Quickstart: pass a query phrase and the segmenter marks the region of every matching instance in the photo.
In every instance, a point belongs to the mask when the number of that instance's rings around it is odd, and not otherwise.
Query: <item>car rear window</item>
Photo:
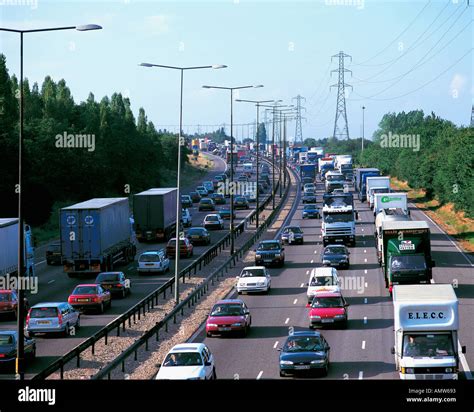
[[[139,257],[139,262],[154,262],[159,261],[159,255],[155,254],[144,254]]]
[[[9,293],[1,293],[0,296],[0,302],[7,302],[11,301],[11,294]]]
[[[12,335],[0,335],[0,346],[5,345],[10,345],[14,343],[14,340]]]
[[[52,244],[54,245],[49,245],[47,249],[48,251],[53,252],[60,252],[61,250],[61,246],[58,244]]]
[[[203,204],[209,204],[213,201],[210,199],[202,199],[201,202]]]
[[[188,234],[193,235],[203,235],[205,233],[203,229],[199,229],[195,228],[197,229],[190,229],[188,230]]]
[[[97,287],[95,286],[79,286],[75,288],[73,292],[74,295],[85,294],[96,294],[97,292]]]
[[[117,274],[113,274],[101,274],[96,278],[97,282],[111,281],[115,281],[119,279],[119,275]]]
[[[208,216],[206,217],[206,221],[217,221],[219,220],[217,216],[213,215],[212,216]]]
[[[46,318],[57,317],[58,313],[58,309],[55,307],[40,307],[38,308],[32,308],[30,314],[30,318]]]

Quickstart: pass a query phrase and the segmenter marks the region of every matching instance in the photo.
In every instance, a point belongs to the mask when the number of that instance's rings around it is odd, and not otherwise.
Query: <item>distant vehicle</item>
[[[193,202],[191,196],[189,195],[181,195],[181,204],[182,208],[190,208],[193,206]]]
[[[219,205],[226,204],[226,199],[223,194],[218,193],[214,193],[209,196],[213,201],[214,201],[215,205]]]
[[[296,243],[303,244],[304,242],[304,235],[302,229],[298,226],[286,226],[283,230],[281,234],[281,240],[282,244],[288,243],[289,244]]]
[[[130,279],[126,278],[125,274],[122,272],[102,272],[96,277],[95,283],[100,285],[104,289],[109,291],[113,295],[111,296],[118,295],[124,298],[131,293],[131,284]]]
[[[38,333],[60,333],[66,336],[68,336],[72,327],[78,329],[80,326],[80,312],[75,309],[67,302],[49,302],[45,303],[39,303],[30,308],[26,320],[26,325],[25,330],[31,338]]]
[[[307,193],[303,195],[302,202],[304,204],[311,203],[315,203],[317,202],[317,198],[314,192],[307,192]]]
[[[145,273],[149,273],[154,272],[163,273],[170,270],[170,262],[164,250],[158,250],[156,251],[149,251],[143,252],[140,256],[138,260],[138,267],[137,271],[139,275]]]
[[[304,219],[309,218],[320,218],[320,211],[316,204],[312,203],[310,204],[305,204],[303,208],[302,214],[302,218]]]
[[[181,221],[184,227],[191,227],[192,225],[192,216],[188,209],[182,209],[181,217]]]
[[[305,193],[309,191],[310,192],[314,193],[316,189],[316,185],[313,183],[308,183],[304,184],[304,189],[303,187],[304,193]]]
[[[207,190],[208,194],[213,193],[214,191],[214,186],[212,181],[204,181],[203,184],[204,188]]]
[[[311,271],[307,285],[307,295],[308,303],[310,303],[317,292],[340,292],[340,284],[337,270],[335,268],[327,267],[318,267],[311,270]]]
[[[255,252],[255,265],[265,265],[263,266],[275,264],[283,268],[285,259],[284,248],[279,240],[266,240],[260,242]]]
[[[106,307],[111,308],[111,291],[104,289],[100,284],[82,284],[75,287],[68,299],[68,303],[77,310],[87,311],[88,310],[96,310],[100,313],[104,313]]]
[[[17,291],[10,289],[0,289],[0,315],[4,314],[5,315],[12,315],[13,319],[17,319],[18,309],[18,303],[19,303]],[[25,311],[27,312],[29,307],[28,300],[24,297],[24,303]]]
[[[202,198],[199,203],[198,211],[214,211],[215,209],[215,205],[212,199],[208,198]]]
[[[190,241],[186,238],[181,238],[179,241],[180,253],[180,258],[188,258],[193,256],[193,246]],[[176,250],[176,238],[171,238],[166,247],[166,253],[169,258],[175,258]]]
[[[323,265],[328,266],[343,267],[346,269],[348,269],[350,265],[349,257],[350,253],[346,246],[334,244],[335,245],[329,245],[324,248],[321,255],[321,258]]]
[[[243,268],[239,276],[237,276],[237,284],[236,288],[239,295],[244,292],[263,292],[268,293],[271,287],[271,277],[268,271],[264,266],[251,266]]]
[[[249,207],[250,207],[246,197],[242,196],[238,196],[234,198],[234,209],[249,209]]]
[[[345,300],[340,291],[338,292],[330,292],[322,291],[316,293],[313,298],[312,303],[306,305],[306,307],[310,309],[309,314],[309,327],[312,328],[319,326],[341,324],[343,328],[347,328],[348,316],[347,308],[349,305]]]
[[[193,203],[199,203],[200,199],[201,201],[201,196],[198,192],[194,191],[195,192],[190,192],[190,196]]]
[[[61,243],[59,242],[55,242],[48,245],[46,251],[46,256],[45,254],[47,266],[48,265],[61,265],[62,263],[61,247]]]
[[[315,331],[296,331],[289,335],[280,351],[279,361],[280,369],[280,376],[284,377],[288,375],[294,375],[298,373],[318,372],[322,372],[323,376],[327,376],[330,363],[330,347],[323,335]]]
[[[187,235],[186,236],[193,245],[201,244],[205,245],[209,245],[211,242],[211,236],[209,232],[206,228],[202,227],[192,227],[187,231]]]
[[[239,299],[229,299],[227,300],[220,300],[214,305],[206,321],[206,335],[210,337],[218,333],[237,333],[244,337],[248,334],[251,326],[251,318],[249,309],[243,301]]]
[[[222,219],[230,219],[231,215],[231,211],[230,206],[228,207],[224,207],[219,209],[218,212]],[[235,220],[236,216],[235,211],[233,214],[233,217]]]
[[[247,200],[247,201],[251,203],[256,202],[257,199],[255,191],[246,191],[243,195]]]
[[[196,188],[196,192],[197,192],[202,196],[200,197],[204,197],[208,195],[209,193],[207,189],[203,186],[199,186],[197,187]]]
[[[158,364],[159,370],[156,376],[155,380],[207,380],[216,379],[216,374],[214,357],[208,347],[202,343],[182,343],[174,346],[167,354],[162,364]]]
[[[17,355],[17,351],[18,337],[17,331],[13,330],[0,330],[0,365],[4,365],[13,366],[15,363]],[[36,340],[26,336],[24,338],[24,349],[25,357],[29,359],[34,359],[36,356]]]
[[[245,175],[240,175],[237,180],[239,182],[241,182],[248,183],[249,181],[248,177]]]
[[[216,229],[220,230],[224,229],[224,222],[222,218],[219,214],[210,214],[206,215],[203,221],[203,224],[204,228],[209,229]]]

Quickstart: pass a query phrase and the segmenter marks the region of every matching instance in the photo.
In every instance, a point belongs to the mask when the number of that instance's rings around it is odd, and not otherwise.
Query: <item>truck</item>
[[[352,181],[353,177],[353,162],[352,155],[336,155],[335,160],[335,164],[334,162],[335,169],[344,175],[346,181]]]
[[[208,145],[207,138],[205,139],[199,139],[199,150],[202,151],[206,151],[208,147]]]
[[[355,172],[354,187],[360,201],[363,202],[366,200],[366,178],[371,177],[380,176],[381,174],[378,168],[358,168]]]
[[[305,164],[307,161],[307,152],[305,151],[300,151],[298,154],[298,159],[300,164]]]
[[[390,178],[387,176],[374,176],[372,177],[366,177],[366,197],[368,205],[372,210],[373,207],[373,199],[374,193],[390,193]]]
[[[19,223],[19,218],[0,218],[0,276],[4,276],[8,275],[13,276],[17,276],[18,272],[18,259],[19,241],[18,237]],[[34,244],[31,227],[24,223],[24,259],[25,267],[24,276],[35,276],[34,248]]]
[[[315,183],[316,173],[315,165],[313,164],[301,164],[300,167],[300,176],[302,187],[304,187],[304,184],[309,183]]]
[[[344,243],[354,247],[356,243],[355,224],[359,214],[354,210],[353,197],[351,193],[337,194],[326,194],[323,195],[322,222],[322,228],[321,228],[324,248],[327,244],[334,243]]]
[[[135,220],[134,227],[136,237],[139,242],[149,241],[162,242],[168,240],[175,235],[176,227],[176,212],[177,188],[155,188],[133,195],[133,215]]]
[[[432,277],[432,268],[436,265],[431,256],[430,229],[426,221],[386,221],[382,223],[381,231],[382,253],[382,268],[385,281],[385,285],[391,296],[394,284],[418,284],[423,283],[430,284]]]
[[[395,285],[393,290],[394,324],[394,345],[390,351],[394,355],[396,368],[401,380],[457,380],[460,367],[460,353],[466,353],[466,346],[460,346],[458,334],[459,324],[458,301],[452,285],[448,284],[431,284],[427,285]]]
[[[104,271],[112,271],[117,262],[127,263],[133,261],[136,253],[136,249],[132,229],[128,198],[95,198],[60,209],[60,237],[63,267],[70,278],[79,275],[95,275]]]
[[[374,234],[378,260],[380,266],[382,266],[383,253],[382,244],[382,226],[383,222],[390,221],[394,222],[397,221],[406,221],[411,220],[410,215],[400,208],[392,208],[388,209],[382,209],[377,215],[375,222],[375,230]]]
[[[231,156],[231,151],[228,149],[226,153],[226,162],[229,166],[231,163],[231,158],[233,161],[234,167],[236,167],[238,162],[238,155],[237,151],[233,151],[232,154],[232,159]]]
[[[318,164],[318,170],[319,174],[322,174],[322,170],[325,165],[327,165],[326,167],[330,169],[333,169],[334,167],[334,162],[332,158],[327,157],[323,157],[319,159]]]
[[[380,211],[384,209],[402,209],[405,214],[409,214],[407,203],[407,193],[390,192],[392,193],[374,193],[374,198],[373,205],[374,219]]]
[[[341,173],[335,170],[331,170],[326,173],[325,178],[325,189],[326,193],[331,193],[335,189],[344,189],[345,179],[344,175]]]

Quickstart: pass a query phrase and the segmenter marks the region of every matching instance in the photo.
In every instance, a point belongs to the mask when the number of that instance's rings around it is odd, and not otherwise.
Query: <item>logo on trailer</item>
[[[387,203],[393,201],[400,201],[403,199],[400,197],[393,197],[385,196],[381,198],[382,203]]]
[[[411,240],[402,240],[400,244],[399,249],[400,251],[405,250],[415,250],[415,246],[412,242]]]
[[[68,215],[66,218],[66,220],[67,224],[72,226],[73,225],[76,223],[76,219],[74,215]]]
[[[94,221],[93,217],[91,215],[87,215],[84,219],[85,224],[88,225],[93,225]]]

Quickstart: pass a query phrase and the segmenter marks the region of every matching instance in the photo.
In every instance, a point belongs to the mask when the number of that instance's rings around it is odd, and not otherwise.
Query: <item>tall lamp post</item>
[[[197,66],[183,67],[171,66],[147,63],[141,63],[140,66],[145,67],[154,67],[178,70],[180,71],[180,101],[179,124],[178,144],[177,175],[177,188],[176,211],[176,225],[175,264],[175,305],[179,304],[179,268],[180,248],[179,246],[180,234],[179,230],[180,226],[181,208],[180,191],[181,154],[181,148],[184,144],[184,139],[182,135],[183,93],[183,83],[184,71],[190,70],[207,69],[217,69],[226,68],[226,65],[217,65]]]
[[[21,285],[22,285],[21,279],[24,275],[25,270],[24,257],[24,218],[22,196],[23,191],[22,182],[23,139],[24,123],[24,102],[23,79],[23,43],[24,34],[42,32],[68,30],[87,31],[103,29],[100,25],[88,24],[89,25],[70,26],[50,28],[22,30],[6,28],[0,27],[0,31],[16,33],[20,34],[20,81],[19,134],[19,152],[18,175],[18,185],[19,189],[18,196],[18,271],[18,293],[17,336],[17,350],[15,366],[16,374],[20,380],[24,380],[24,329],[25,307],[23,303],[25,298],[25,292]]]
[[[233,152],[234,148],[233,125],[233,91],[235,90],[251,88],[260,88],[264,85],[251,85],[234,87],[214,86],[204,85],[201,87],[208,89],[217,89],[226,90],[230,91],[230,117],[231,123],[230,127],[231,135],[231,145],[230,143],[231,151],[231,173],[230,177],[231,183],[233,183],[234,175],[234,161]],[[230,194],[230,241],[231,239],[230,251],[231,257],[234,253],[234,220],[233,216],[234,212],[233,197],[233,188]]]
[[[287,160],[286,153],[286,147],[287,137],[286,139],[287,129],[286,125],[287,120],[290,120],[295,119],[292,112],[287,114],[283,114],[284,123],[283,126],[283,170],[286,171]],[[284,179],[283,177],[284,183],[284,187],[286,188],[287,183],[286,172],[284,172]]]
[[[283,130],[282,132],[283,127],[282,116],[284,117],[286,112],[290,111],[290,112],[294,111],[293,107],[295,106],[293,105],[288,105],[289,109],[280,109],[278,110],[279,114],[279,125],[280,129],[279,138],[279,151],[280,155],[279,160],[279,183],[280,181],[279,190],[279,198],[283,197],[282,196],[282,160],[283,160],[282,155],[282,140]],[[284,171],[283,175],[285,175]]]
[[[257,112],[256,113],[256,144],[257,148],[256,161],[256,209],[256,229],[260,228],[259,227],[259,211],[258,213],[259,207],[259,144],[260,146],[258,129],[259,125],[259,111],[261,103],[269,103],[276,102],[273,100],[252,100],[236,99],[237,102],[244,102],[251,103],[255,104]]]
[[[364,143],[365,125],[365,106],[362,106],[362,133],[361,148],[362,153],[364,149]]]

